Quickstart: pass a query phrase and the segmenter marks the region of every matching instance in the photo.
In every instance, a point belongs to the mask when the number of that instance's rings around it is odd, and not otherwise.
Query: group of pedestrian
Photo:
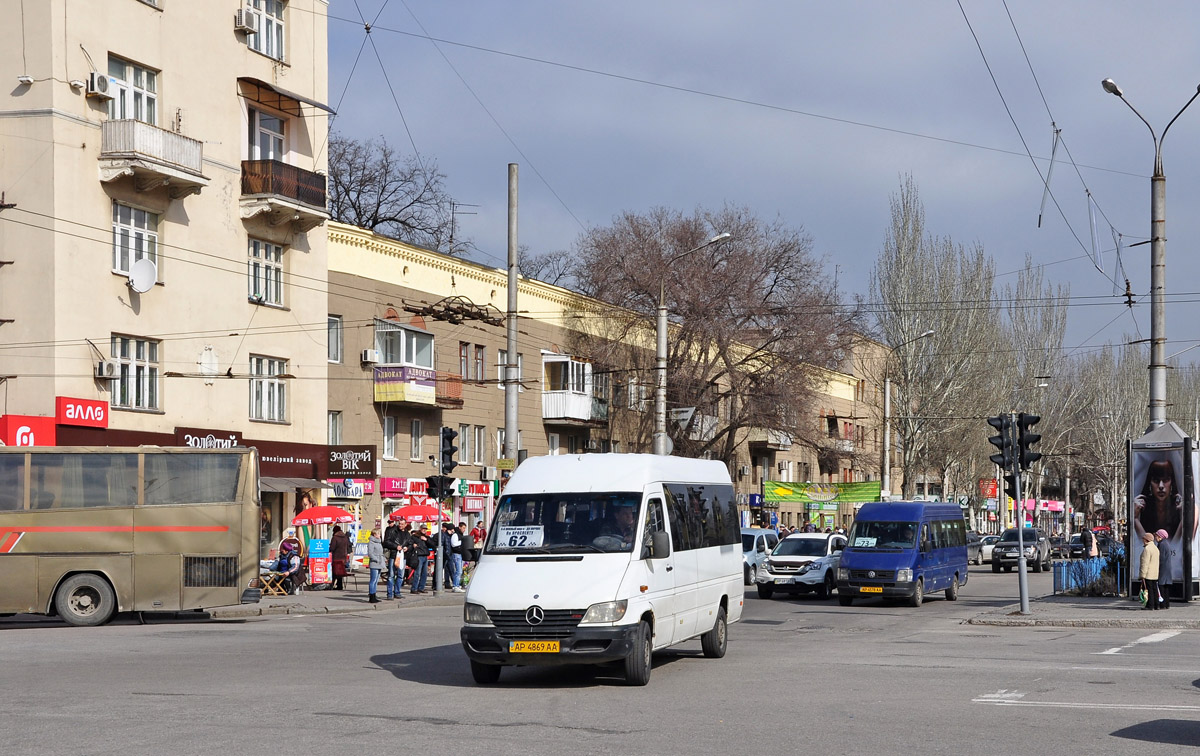
[[[410,594],[426,594],[430,558],[436,558],[437,543],[425,524],[414,530],[410,522],[391,523],[381,536],[373,532],[368,540],[368,552],[370,575],[368,603],[380,603],[377,593],[380,576],[385,580],[386,600],[401,599],[405,581],[409,584]],[[440,543],[442,547],[445,583],[454,593],[463,593],[462,580],[465,565],[477,559],[476,543],[481,543],[485,532],[480,525],[468,532],[465,523],[445,523],[440,534]]]
[[[1173,560],[1171,559],[1168,533],[1164,528],[1153,532],[1143,532],[1144,546],[1139,564],[1142,586],[1146,593],[1145,610],[1169,609],[1171,588],[1174,582]]]

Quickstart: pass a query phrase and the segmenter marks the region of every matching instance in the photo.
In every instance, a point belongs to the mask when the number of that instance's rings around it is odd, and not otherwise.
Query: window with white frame
[[[256,302],[276,306],[283,306],[283,277],[282,246],[258,239],[250,238],[248,242],[248,298]]]
[[[587,377],[589,372],[587,363],[571,360],[558,359],[545,362],[544,379],[547,391],[570,391],[576,393],[584,393],[587,389],[588,384]]]
[[[420,460],[422,455],[422,421],[418,419],[412,419],[410,426],[410,460]]]
[[[548,455],[551,456],[560,455],[561,447],[560,437],[558,433],[548,433]]]
[[[341,363],[343,360],[343,324],[341,316],[333,315],[328,315],[328,331],[327,335],[328,343],[328,362],[335,363]]]
[[[247,45],[252,49],[276,60],[284,61],[285,35],[284,15],[286,7],[286,0],[246,0],[247,7],[256,10],[259,16],[258,32],[246,35]]]
[[[459,349],[460,375],[465,380],[471,379],[470,370],[471,365],[469,359],[470,344],[466,342],[459,342]]]
[[[391,460],[396,458],[396,419],[394,416],[384,415],[382,427],[383,433],[382,458]]]
[[[124,408],[154,410],[159,408],[158,382],[159,378],[159,341],[114,334],[111,337],[110,352],[112,358],[119,363],[118,378],[111,383],[110,406]]]
[[[507,350],[498,350],[497,373],[498,378],[497,387],[502,390],[505,388],[505,381],[506,377],[505,370],[508,363],[508,355]],[[523,392],[525,388],[521,384],[523,373],[523,353],[517,353],[517,371],[518,391]]]
[[[254,108],[248,108],[249,129],[248,160],[270,160],[285,162],[286,118]]]
[[[383,320],[375,320],[375,347],[381,352],[382,362],[388,364],[408,365],[433,369],[433,335],[407,328],[396,323]]]
[[[504,428],[502,427],[497,430],[497,458],[504,458],[504,449],[506,433]],[[522,431],[518,430],[517,447],[517,454],[521,450]]]
[[[286,409],[286,384],[282,377],[287,371],[287,360],[264,356],[250,355],[250,418],[254,420],[285,422],[287,418]]]
[[[472,440],[471,425],[460,424],[458,428],[459,458],[460,464],[472,464],[472,455],[471,444]]]
[[[481,465],[485,463],[486,440],[486,427],[477,425],[474,428],[474,436],[473,440],[474,446],[474,464]]]
[[[157,267],[158,214],[147,211],[114,201],[112,207],[113,251],[113,272],[128,275],[134,262],[144,258],[154,262]]]
[[[473,379],[481,382],[485,379],[486,371],[485,347],[482,345],[474,345],[474,364],[472,372]]]
[[[109,119],[116,120],[130,119],[144,122],[152,125],[157,123],[157,88],[158,72],[110,55],[108,61],[108,75],[113,81],[113,97],[108,104]]]
[[[342,422],[343,420],[341,411],[328,411],[328,439],[327,443],[331,445],[337,445],[342,444]]]

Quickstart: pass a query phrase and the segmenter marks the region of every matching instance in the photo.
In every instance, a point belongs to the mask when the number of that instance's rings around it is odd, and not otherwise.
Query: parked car
[[[966,545],[967,551],[967,561],[973,564],[982,565],[982,540],[979,534],[973,531],[967,532],[967,541]]]
[[[762,569],[767,557],[775,547],[780,539],[774,530],[754,528],[741,528],[741,536],[743,551],[743,561],[744,585],[754,585],[757,581],[757,577]]]
[[[1019,536],[1023,541],[1026,562],[1032,572],[1039,572],[1050,569],[1050,543],[1043,531],[1037,528],[1027,527],[1019,535],[1017,527],[1007,529],[1001,534],[1000,541],[995,544],[992,554],[992,572],[999,572],[1002,568],[1009,573],[1018,564],[1019,550]]]
[[[1068,558],[1070,549],[1069,543],[1063,536],[1052,536],[1050,539],[1050,550],[1052,558]]]
[[[1084,558],[1085,556],[1082,540],[1082,535],[1077,533],[1072,536],[1069,545],[1069,558],[1076,559]],[[1093,534],[1096,540],[1099,556],[1111,556],[1114,543],[1108,536],[1100,534]]]
[[[762,598],[770,598],[775,592],[788,593],[802,593],[815,592],[822,598],[828,598],[836,587],[836,572],[847,538],[839,534],[813,533],[795,533],[780,540],[757,575],[757,593]]]
[[[993,534],[985,536],[981,539],[981,557],[983,561],[992,562],[993,556],[993,551],[995,544],[999,542],[1001,536]]]

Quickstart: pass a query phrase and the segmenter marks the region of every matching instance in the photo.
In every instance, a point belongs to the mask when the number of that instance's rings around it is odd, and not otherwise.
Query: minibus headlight
[[[482,605],[467,602],[464,606],[464,621],[466,624],[485,625],[490,625],[492,624],[486,610]]]
[[[913,576],[912,569],[907,568],[897,570],[896,575],[896,582],[901,583],[908,582],[912,582]]]
[[[850,571],[848,568],[840,567],[837,570],[837,580],[842,581],[849,581],[850,575]]]
[[[626,612],[628,604],[627,600],[619,600],[594,604],[588,608],[579,624],[594,623],[611,623],[620,621]]]

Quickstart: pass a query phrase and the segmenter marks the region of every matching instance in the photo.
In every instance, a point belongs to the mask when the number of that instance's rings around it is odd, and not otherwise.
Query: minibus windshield
[[[849,536],[849,546],[855,549],[897,550],[914,548],[916,544],[916,522],[868,521],[854,521]]]
[[[632,550],[640,514],[641,494],[632,492],[606,492],[602,493],[541,493],[504,495],[499,501],[493,527],[485,547],[485,553],[525,553],[554,554],[628,552]]]

